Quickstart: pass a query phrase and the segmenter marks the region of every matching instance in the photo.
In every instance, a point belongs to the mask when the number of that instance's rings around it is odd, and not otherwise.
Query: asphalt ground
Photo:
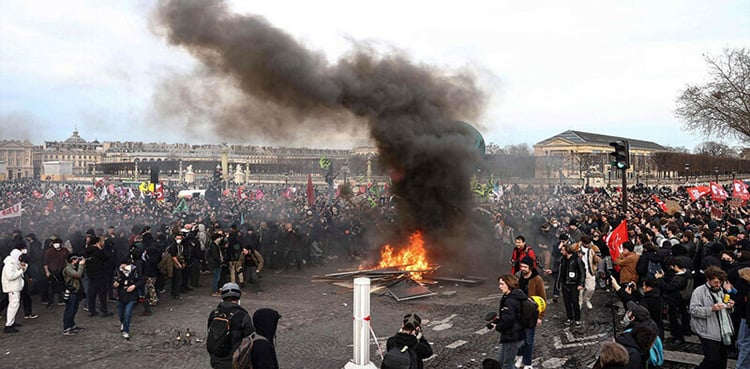
[[[117,316],[107,318],[89,317],[81,307],[76,318],[77,325],[87,329],[76,336],[62,336],[62,305],[47,309],[34,297],[34,311],[40,318],[26,321],[19,312],[17,321],[23,325],[16,334],[0,334],[0,369],[67,368],[85,369],[112,368],[209,368],[209,358],[204,345],[207,316],[220,300],[202,286],[178,301],[165,296],[154,310],[154,316],[142,316],[143,306],[136,306],[131,325],[131,340],[121,338]],[[251,312],[261,307],[278,310],[282,317],[275,342],[281,368],[300,369],[304,368],[325,369],[343,368],[353,355],[352,290],[329,283],[313,283],[311,277],[358,266],[354,262],[335,260],[327,265],[306,267],[301,271],[290,271],[279,274],[264,272],[264,293],[244,293],[240,304]],[[423,319],[423,334],[432,343],[435,354],[425,362],[425,368],[481,368],[482,359],[497,356],[499,335],[485,328],[484,313],[498,309],[499,293],[495,281],[498,276],[490,276],[484,284],[469,286],[453,283],[440,283],[427,286],[438,295],[399,302],[384,292],[371,294],[371,326],[378,343],[384,347],[386,339],[399,329],[401,316],[416,311]],[[583,327],[578,329],[566,326],[562,304],[550,302],[542,326],[537,329],[533,368],[590,368],[596,359],[599,345],[613,337],[611,309],[604,306],[616,297],[605,291],[597,291],[593,299],[594,310],[583,309]],[[664,368],[692,368],[702,359],[700,346],[695,339],[678,347],[666,344],[667,361]],[[370,342],[370,359],[379,368],[381,359],[377,344]],[[210,276],[202,275],[202,285],[209,286]],[[188,328],[194,335],[189,339],[183,337]],[[615,319],[619,321],[624,311],[620,310]],[[115,311],[115,303],[110,302],[110,311]],[[179,331],[182,340],[176,340]]]

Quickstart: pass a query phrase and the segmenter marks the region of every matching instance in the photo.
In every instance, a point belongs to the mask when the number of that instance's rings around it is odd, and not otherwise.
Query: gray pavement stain
[[[77,336],[63,338],[61,330],[63,307],[44,309],[34,296],[35,311],[41,318],[31,321],[20,319],[23,326],[18,334],[0,334],[0,369],[69,368],[72,363],[77,369],[122,368],[208,368],[209,364],[204,342],[207,316],[218,301],[204,286],[179,301],[164,298],[151,317],[140,316],[144,308],[138,305],[134,311],[130,342],[120,338],[118,318],[90,318],[80,309],[75,322],[88,329]],[[242,306],[251,312],[260,307],[277,309],[282,316],[275,341],[281,369],[341,369],[352,358],[352,290],[323,283],[310,283],[310,275],[332,272],[343,265],[330,265],[297,272],[264,275],[266,292],[258,294],[249,293],[242,295]],[[424,336],[432,343],[436,355],[425,362],[425,368],[481,368],[482,359],[497,356],[499,335],[484,328],[483,313],[497,309],[499,298],[494,282],[472,287],[449,283],[430,287],[435,291],[449,290],[457,293],[399,302],[384,294],[372,294],[371,299],[372,330],[381,346],[400,326],[400,319],[406,312],[418,312],[425,322]],[[593,365],[600,343],[613,338],[611,311],[603,305],[612,299],[605,291],[596,291],[593,310],[583,309],[583,328],[577,329],[564,326],[563,304],[550,302],[542,326],[536,330],[534,368],[586,368]],[[700,345],[689,343],[679,347],[666,347],[677,354],[673,358],[687,357],[693,364],[670,361],[663,367],[669,369],[693,368],[696,356],[679,356],[679,352],[700,356]],[[370,347],[370,360],[379,368],[381,355],[373,341]],[[190,341],[176,342],[177,331],[184,332],[189,329],[196,334]],[[207,277],[203,276],[203,285],[209,285]]]

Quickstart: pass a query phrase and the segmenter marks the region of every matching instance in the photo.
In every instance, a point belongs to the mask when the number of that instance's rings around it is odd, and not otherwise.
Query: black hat
[[[534,261],[530,256],[526,255],[528,256],[524,256],[520,261],[521,264],[525,264],[529,266],[531,268],[533,268],[534,264]]]
[[[632,313],[636,321],[640,322],[645,321],[651,319],[649,311],[644,307],[638,304],[633,301],[628,301],[627,306],[628,310]]]

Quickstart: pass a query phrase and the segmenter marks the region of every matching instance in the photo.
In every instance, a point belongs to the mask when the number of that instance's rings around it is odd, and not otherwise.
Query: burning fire
[[[417,231],[410,235],[408,245],[399,251],[398,254],[394,254],[394,248],[386,243],[381,250],[381,261],[376,268],[382,268],[397,267],[402,270],[411,271],[422,271],[430,269],[427,259],[427,254],[424,245],[423,237],[421,232]],[[410,272],[410,277],[416,280],[422,279],[422,273],[414,272]]]

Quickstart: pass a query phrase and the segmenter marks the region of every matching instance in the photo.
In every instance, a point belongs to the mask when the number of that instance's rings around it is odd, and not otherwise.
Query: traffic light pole
[[[627,196],[628,198],[627,189],[627,177],[626,175],[627,169],[622,169],[621,174],[622,172],[622,204],[623,216],[624,216],[628,209],[628,205]]]

